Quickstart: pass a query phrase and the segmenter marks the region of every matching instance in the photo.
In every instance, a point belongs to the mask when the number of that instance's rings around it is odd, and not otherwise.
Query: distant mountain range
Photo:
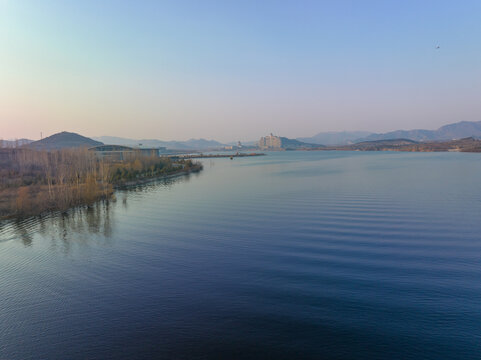
[[[450,124],[443,126],[436,130],[414,129],[416,130],[399,130],[385,133],[353,132],[348,131],[338,132],[326,132],[320,133],[312,137],[298,138],[297,140],[305,142],[316,143],[327,145],[344,145],[353,144],[366,141],[371,141],[397,139],[405,139],[422,142],[452,140],[470,137],[481,138],[481,122],[473,122],[463,121],[456,123]]]
[[[141,139],[139,140],[126,138],[107,136],[102,136],[93,138],[106,144],[115,145],[135,146],[148,147],[165,147],[169,149],[178,150],[202,150],[218,148],[225,146],[225,145],[219,142],[213,140],[197,139],[192,139],[185,141],[164,141],[153,139]]]
[[[322,132],[310,137],[297,138],[297,140],[308,143],[328,145],[341,145],[354,143],[358,139],[369,136],[374,133],[371,132],[355,131],[344,131],[340,132]]]
[[[364,141],[371,141],[403,138],[422,142],[431,141],[452,140],[466,138],[468,137],[481,138],[481,121],[475,122],[462,121],[457,123],[445,125],[436,130],[425,130],[421,129],[411,130],[401,130],[380,134],[372,134],[363,138],[358,139],[357,142]]]
[[[26,147],[38,150],[53,150],[65,148],[92,147],[104,144],[98,141],[93,140],[75,133],[65,132],[61,132],[45,138],[41,140],[32,142],[25,145]]]
[[[457,123],[445,125],[436,130],[417,129],[413,130],[400,130],[384,133],[374,133],[355,131],[331,132],[319,133],[311,137],[306,137],[295,139],[282,138],[282,142],[288,148],[296,149],[306,147],[332,146],[336,145],[340,146],[372,141],[400,139],[424,142],[455,140],[471,137],[481,140],[481,121],[475,122],[462,121]],[[62,132],[35,142],[27,139],[11,140],[3,140],[1,146],[5,147],[24,146],[36,149],[48,150],[75,147],[91,147],[103,144],[148,147],[165,147],[172,150],[205,150],[222,148],[226,145],[215,140],[197,139],[192,139],[185,141],[164,141],[153,139],[133,139],[108,136],[103,136],[91,139],[74,133]],[[250,141],[249,145],[255,143]]]

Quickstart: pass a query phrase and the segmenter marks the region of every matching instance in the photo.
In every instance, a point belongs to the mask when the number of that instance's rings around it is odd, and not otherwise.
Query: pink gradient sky
[[[379,132],[413,128],[436,128],[452,121],[481,121],[481,44],[481,2],[466,1],[459,5],[448,1],[362,2],[348,1],[222,2],[167,1],[163,2],[84,1],[80,2],[53,1],[0,0],[0,138],[37,138],[65,130],[92,136],[110,135],[134,138],[185,139],[202,137],[221,141],[252,140],[270,132],[289,137],[310,136],[323,131],[362,130]]]

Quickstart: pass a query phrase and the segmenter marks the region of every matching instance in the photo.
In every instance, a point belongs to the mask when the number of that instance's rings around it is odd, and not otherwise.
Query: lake
[[[202,173],[116,192],[117,201],[46,216],[0,223],[0,359],[441,359],[481,359],[481,154],[449,153],[321,152],[272,152],[263,157],[205,160]]]

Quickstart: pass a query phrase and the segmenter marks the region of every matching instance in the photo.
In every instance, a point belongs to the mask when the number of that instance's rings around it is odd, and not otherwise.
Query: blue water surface
[[[205,160],[202,173],[178,179],[158,182],[116,193],[117,201],[45,216],[0,223],[0,359],[441,359],[481,359],[481,154],[441,153],[295,152],[270,153],[263,157]]]

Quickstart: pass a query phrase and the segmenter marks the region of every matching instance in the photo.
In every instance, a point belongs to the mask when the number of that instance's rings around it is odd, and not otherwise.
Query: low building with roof
[[[165,147],[151,148],[137,148],[121,145],[100,145],[88,149],[95,152],[96,156],[100,158],[107,158],[111,160],[119,161],[128,160],[128,159],[139,155],[144,156],[148,156],[159,157],[163,153],[165,153],[166,149]]]

